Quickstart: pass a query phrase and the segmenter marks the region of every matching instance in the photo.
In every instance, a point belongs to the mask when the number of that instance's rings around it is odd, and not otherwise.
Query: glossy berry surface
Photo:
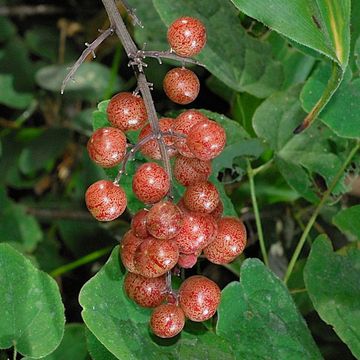
[[[124,288],[127,295],[131,299],[139,305],[143,307],[147,307],[149,308],[158,306],[165,300],[166,294],[166,280],[165,276],[158,277],[154,278],[147,278],[130,272],[126,274],[124,281]]]
[[[224,217],[218,221],[218,232],[212,243],[207,246],[204,250],[204,254],[208,260],[216,264],[226,264],[234,260],[239,255],[242,253],[246,245],[247,238],[246,229],[242,221],[239,219],[231,217]]]
[[[139,129],[144,125],[147,120],[147,113],[144,101],[140,96],[133,94],[129,92],[121,92],[114,96],[110,101],[108,105],[107,111],[108,119],[112,126],[120,129],[125,132],[129,130],[135,130]]]
[[[189,210],[196,212],[201,212],[210,213],[215,210],[220,200],[218,192],[216,188],[212,183],[208,182],[201,182],[188,186],[183,196],[184,204]]]
[[[153,333],[157,336],[163,338],[171,338],[175,336],[180,333],[184,326],[185,322],[185,317],[184,313],[181,308],[174,304],[163,304],[155,308],[151,316],[150,323],[150,327]]]
[[[131,223],[131,228],[133,232],[137,237],[141,238],[145,238],[149,236],[149,234],[146,227],[146,219],[148,211],[149,210],[143,209],[139,211],[133,216]]]
[[[208,120],[209,121],[204,121],[197,124],[192,128],[190,133],[187,138],[187,144],[190,151],[198,158],[204,161],[212,159],[216,157],[221,153],[225,146],[226,142],[226,135],[224,130],[219,124],[214,121]]]
[[[182,214],[180,210],[176,205],[169,201],[163,201],[154,205],[149,211],[147,217],[147,229],[149,233],[153,236],[158,239],[170,239],[175,237],[179,232],[182,226]]]
[[[212,169],[210,161],[203,161],[196,158],[189,158],[179,155],[175,159],[173,171],[175,177],[180,184],[187,186],[206,181],[209,177],[211,173]]]
[[[212,215],[217,222],[222,216],[224,208],[221,199],[220,199],[218,204],[216,208],[210,213],[211,217]]]
[[[152,238],[146,238],[140,245],[135,252],[134,263],[136,270],[140,275],[151,278],[163,275],[174,267],[178,260],[179,254],[176,242],[167,240],[163,240]]]
[[[169,99],[178,104],[185,105],[190,103],[194,101],[197,97],[199,93],[200,89],[200,84],[199,80],[197,76],[193,71],[183,68],[174,68],[167,73],[164,79],[163,83],[163,87],[165,92]]]
[[[214,315],[220,302],[221,296],[220,289],[216,283],[205,277],[200,275],[196,275],[188,278],[183,282],[179,290],[179,303],[186,317],[193,321],[199,322],[207,320]]]
[[[125,268],[129,271],[135,273],[137,272],[134,263],[134,256],[137,249],[142,242],[144,240],[134,235],[133,231],[128,231],[123,237],[120,244],[120,254],[122,262]]]
[[[110,221],[115,219],[121,215],[125,211],[127,204],[126,194],[123,189],[119,186],[114,184],[110,181],[104,180],[100,180],[91,185],[87,190],[85,194],[85,200],[87,207],[90,212],[97,220],[102,221]]]
[[[168,176],[164,169],[158,164],[153,162],[149,162],[142,165],[137,169],[134,175],[132,183],[132,188],[135,195],[139,200],[143,202],[148,204],[155,203],[159,201],[168,193],[170,186],[170,181]]]
[[[181,17],[174,21],[170,26],[168,30],[167,37],[169,43],[173,51],[177,54],[181,56],[187,57],[191,57],[196,55],[202,50],[206,43],[206,29],[203,23],[199,20],[195,18],[189,17]]]
[[[105,168],[109,168],[118,165],[123,159],[126,153],[127,142],[125,136],[121,130],[115,128],[109,127],[104,127],[106,128],[101,128],[95,131],[88,141],[87,146],[88,153],[90,158],[98,165]]]
[[[178,262],[178,266],[183,267],[181,268],[189,269],[193,267],[197,262],[197,260],[198,256],[195,254],[184,254],[180,253],[179,256]]]

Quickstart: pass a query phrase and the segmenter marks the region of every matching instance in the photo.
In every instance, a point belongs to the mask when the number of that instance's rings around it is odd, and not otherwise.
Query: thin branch
[[[156,58],[159,62],[161,65],[162,63],[161,59],[167,59],[174,60],[179,62],[183,65],[187,63],[197,65],[199,66],[206,67],[206,66],[197,60],[192,58],[184,57],[180,56],[169,50],[165,51],[155,51],[139,50],[136,55],[144,59],[148,57],[152,58]]]
[[[123,6],[132,20],[133,25],[137,25],[141,28],[144,28],[140,20],[137,16],[136,13],[136,9],[131,7],[127,0],[120,0]]]
[[[27,213],[34,216],[38,218],[46,219],[50,219],[54,220],[55,219],[80,220],[93,221],[93,217],[87,212],[79,210],[72,210],[52,209],[36,208],[28,207],[26,210]]]
[[[0,6],[0,16],[13,16],[24,17],[29,16],[50,15],[65,13],[65,9],[57,6],[47,5],[29,5],[31,6],[23,5],[17,6]]]

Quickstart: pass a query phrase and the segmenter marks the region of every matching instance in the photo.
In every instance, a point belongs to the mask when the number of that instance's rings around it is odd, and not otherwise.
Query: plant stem
[[[270,168],[273,164],[274,160],[272,159],[267,162],[256,168],[252,169],[253,176],[255,176],[259,173],[265,171]]]
[[[339,170],[328,188],[325,192],[316,208],[315,209],[313,214],[309,220],[296,247],[292,257],[290,261],[284,278],[284,282],[287,283],[291,275],[297,260],[303,247],[305,242],[312,227],[315,222],[317,217],[328,198],[331,194],[333,190],[354,156],[359,149],[360,143],[357,142],[354,148],[350,152],[342,167]]]
[[[13,352],[13,360],[16,360],[17,358],[17,351],[16,346],[14,343]]]

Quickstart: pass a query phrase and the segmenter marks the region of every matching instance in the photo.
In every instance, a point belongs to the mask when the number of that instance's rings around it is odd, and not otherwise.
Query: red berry
[[[146,144],[142,146],[140,150],[143,155],[148,157],[152,159],[159,160],[161,159],[161,155],[160,150],[158,144],[156,140],[149,140]],[[170,118],[161,118],[159,121],[160,130],[163,132],[167,132],[171,131],[173,126],[174,120]],[[174,137],[167,135],[169,136],[164,136],[164,143],[168,146],[167,151],[169,157],[176,155],[177,151],[176,147],[171,148],[174,144]],[[143,127],[139,135],[139,141],[152,133],[151,129],[150,124]]]
[[[173,127],[173,131],[179,134],[182,134],[187,136],[190,132],[193,126],[201,121],[210,120],[200,112],[196,110],[187,110],[179,115],[175,120]],[[186,143],[186,138],[175,138],[175,145],[181,155],[191,158],[195,157],[193,153],[189,149]]]
[[[200,182],[192,185],[188,186],[185,192],[183,197],[184,201],[184,205],[191,211],[200,212],[210,213],[215,210],[220,200],[218,192],[216,188],[212,183],[208,182]]]
[[[133,231],[128,231],[123,237],[120,244],[120,254],[122,262],[125,268],[129,271],[135,273],[137,272],[134,263],[134,256],[137,249],[144,239],[142,239],[134,235]]]
[[[176,205],[169,201],[163,201],[154,205],[149,211],[147,217],[147,229],[149,233],[153,236],[158,239],[170,239],[176,236],[179,232],[181,228],[182,224],[182,214],[180,210]]]
[[[166,94],[172,101],[178,104],[185,105],[190,103],[194,101],[197,97],[199,93],[200,89],[200,83],[198,78],[196,74],[192,71],[188,69],[182,68],[174,68],[167,73],[164,79],[163,83],[163,87]]]
[[[131,223],[131,228],[133,232],[137,237],[141,238],[145,238],[149,236],[149,234],[146,227],[146,219],[148,211],[149,210],[143,209],[139,211],[133,216]]]
[[[224,217],[218,221],[218,232],[214,239],[204,250],[204,254],[208,260],[216,264],[226,264],[234,260],[239,255],[242,253],[246,245],[247,238],[246,233],[246,228],[240,219],[229,217]]]
[[[174,165],[174,175],[178,182],[183,185],[186,186],[192,185],[198,182],[202,182],[206,181],[209,177],[211,173],[212,169],[210,161],[203,161],[196,158],[190,158],[184,157],[180,155],[176,157]]]
[[[173,51],[177,54],[181,56],[187,57],[191,57],[196,55],[202,50],[206,43],[206,29],[203,23],[199,20],[195,18],[189,17],[181,17],[174,21],[170,26],[168,30],[167,37],[169,43]]]
[[[107,109],[108,119],[112,126],[116,127],[120,129],[125,132],[129,130],[136,130],[140,128],[144,125],[147,120],[147,113],[144,101],[140,96],[133,94],[129,92],[121,92],[114,96],[110,101]]]
[[[220,302],[221,296],[220,290],[217,284],[211,280],[201,275],[196,275],[188,278],[183,282],[179,290],[179,298],[180,306],[184,312],[186,317],[193,321],[200,322],[204,321],[212,317],[215,313]]]
[[[165,299],[166,295],[166,280],[165,276],[158,277],[154,278],[147,278],[130,272],[126,274],[124,281],[124,288],[126,293],[134,302],[143,307],[156,307],[160,305]]]
[[[214,121],[209,120],[200,122],[193,126],[187,138],[187,144],[190,151],[198,158],[204,161],[212,159],[216,157],[221,153],[225,146],[226,142],[226,134],[223,128],[218,124]]]
[[[174,304],[163,304],[154,309],[150,321],[150,325],[151,329],[156,336],[163,338],[171,338],[175,336],[180,333],[184,326],[185,322],[185,318],[184,313],[181,308]]]
[[[109,127],[105,127],[95,131],[89,140],[87,144],[87,149],[90,157],[96,164],[105,168],[109,168],[118,165],[123,159],[126,153],[127,142],[125,136],[121,130],[115,128]]]
[[[102,221],[110,221],[115,219],[121,215],[126,209],[127,203],[126,195],[124,191],[120,186],[116,185],[110,181],[104,180],[100,180],[91,185],[87,190],[85,194],[85,200],[87,207],[90,212],[97,220]]]
[[[139,200],[145,203],[155,203],[159,201],[168,193],[170,186],[170,181],[168,176],[164,169],[160,166],[153,162],[149,162],[151,163],[146,163],[140,166],[135,173],[132,184],[132,188],[135,195]]]
[[[179,256],[178,247],[175,241],[163,240],[152,238],[147,238],[140,244],[135,253],[134,260],[135,268],[140,275],[151,278],[161,276],[172,269],[176,265]]]
[[[183,267],[181,268],[189,269],[193,267],[196,263],[197,261],[198,255],[194,254],[181,254],[180,252],[178,262],[178,266]]]
[[[218,204],[216,208],[209,214],[212,215],[217,222],[222,216],[224,208],[221,199],[220,199]]]

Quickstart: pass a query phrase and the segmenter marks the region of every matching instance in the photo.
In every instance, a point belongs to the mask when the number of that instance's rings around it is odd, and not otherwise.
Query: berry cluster
[[[127,150],[126,131],[141,129],[139,136],[139,151],[152,161],[143,164],[136,170],[132,183],[133,194],[148,206],[133,216],[130,229],[121,240],[121,259],[127,271],[123,287],[128,296],[140,306],[154,308],[150,322],[151,330],[159,337],[168,338],[176,335],[184,328],[185,318],[195,321],[205,321],[214,315],[220,302],[220,289],[213,281],[199,275],[189,277],[181,285],[178,291],[173,290],[171,284],[171,272],[179,268],[192,268],[202,253],[209,261],[218,264],[225,264],[234,260],[244,249],[246,242],[246,229],[239,219],[223,216],[223,206],[217,188],[208,180],[212,170],[211,161],[221,153],[226,143],[225,131],[221,126],[196,110],[187,110],[174,119],[162,117],[159,121],[160,135],[166,144],[167,156],[174,158],[173,170],[176,180],[186,188],[183,196],[176,205],[170,195],[171,175],[155,161],[162,160],[157,136],[153,136],[153,129],[147,122],[147,111],[143,100],[139,95],[123,92],[111,98],[107,111],[109,121],[112,126],[96,130],[88,142],[89,157],[97,164],[106,168],[118,165],[126,160]],[[111,221],[123,213],[127,205],[125,192],[117,182],[102,180],[90,186],[85,195],[87,207],[94,217],[101,221]],[[168,39],[173,51],[180,56],[193,56],[200,52],[206,41],[205,28],[199,20],[183,16],[169,27]],[[170,70],[164,80],[164,90],[171,100],[180,104],[187,104],[194,100],[199,92],[199,81],[192,71],[182,68]]]

